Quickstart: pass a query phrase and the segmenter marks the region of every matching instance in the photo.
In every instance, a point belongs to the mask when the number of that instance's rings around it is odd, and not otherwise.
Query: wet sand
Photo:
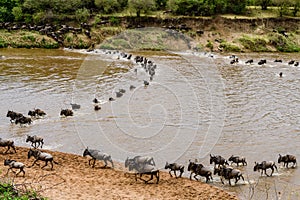
[[[115,169],[109,167],[103,168],[103,162],[97,161],[94,169],[88,165],[89,158],[77,155],[44,150],[51,153],[58,164],[54,164],[53,170],[50,170],[50,165],[41,170],[44,163],[40,162],[40,166],[36,165],[30,168],[34,160],[33,158],[27,159],[27,153],[30,148],[21,147],[17,147],[17,153],[9,154],[4,154],[4,148],[0,149],[0,155],[2,162],[0,166],[1,178],[7,177],[14,178],[14,182],[18,188],[32,188],[37,191],[42,195],[51,199],[86,199],[160,199],[225,199],[239,199],[235,194],[231,194],[223,190],[202,182],[191,180],[187,178],[171,178],[166,171],[160,171],[160,180],[159,184],[152,183],[146,184],[140,180],[136,182],[133,174],[126,172],[123,165],[119,163],[115,163]],[[22,162],[26,165],[26,174],[23,178],[21,173],[16,179],[14,175],[11,171],[6,177],[8,167],[3,164],[5,158],[13,159]]]

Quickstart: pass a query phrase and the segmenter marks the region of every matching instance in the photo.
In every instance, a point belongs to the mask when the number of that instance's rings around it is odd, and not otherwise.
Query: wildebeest
[[[132,90],[134,90],[136,87],[132,85],[130,85],[129,89]]]
[[[30,149],[28,152],[28,158],[29,160],[32,156],[36,159],[35,160],[31,166],[29,167],[35,166],[33,165],[37,163],[36,162],[40,160],[45,162],[45,165],[41,168],[43,169],[46,165],[47,167],[48,162],[50,162],[51,166],[51,171],[53,168],[53,161],[55,164],[59,164],[55,161],[54,160],[52,155],[48,153],[42,152],[40,150],[34,149],[35,150]]]
[[[144,79],[144,84],[145,88],[147,86],[149,86],[149,82],[145,80]]]
[[[95,103],[99,103],[99,100],[96,98],[94,98],[93,101]]]
[[[238,167],[239,163],[242,163],[244,165],[242,166],[247,165],[247,163],[245,157],[233,156],[233,155],[227,160],[233,162],[230,164],[235,163],[236,163]]]
[[[274,161],[264,161],[260,163],[255,162],[254,171],[257,171],[262,170],[261,173],[261,177],[263,173],[264,170],[265,175],[269,176],[272,176],[275,167],[276,171],[278,171],[277,166],[276,166]],[[268,175],[266,172],[267,168],[268,169],[270,168],[272,171],[270,175]]]
[[[244,178],[240,170],[231,168],[232,167],[222,167],[218,168],[214,168],[214,174],[218,174],[221,178],[220,177],[222,184],[224,184],[223,179],[224,178],[228,180],[230,185],[231,185],[231,181],[229,180],[234,179],[235,179],[235,185],[240,179],[241,178],[242,178],[244,182]]]
[[[153,157],[147,156],[136,156],[133,158],[129,158],[127,157],[126,161],[125,159],[125,167],[127,167],[131,161],[132,162],[133,162],[139,165],[151,165],[155,166],[155,163]]]
[[[98,105],[95,105],[94,108],[95,111],[97,111],[101,109],[102,108]]]
[[[247,64],[252,64],[254,62],[253,59],[249,59],[251,60],[248,60],[244,63]]]
[[[180,173],[179,177],[182,177],[182,175],[184,171],[184,166],[180,164],[174,163],[170,163],[166,162],[165,169],[170,169],[169,173],[171,177],[172,177],[172,176],[171,172],[173,171],[176,178],[177,178],[177,176],[176,171],[180,171]]]
[[[258,64],[258,65],[262,65],[266,63],[267,63],[266,59],[263,59],[259,61]]]
[[[21,171],[23,174],[23,178],[25,175],[25,170],[24,172],[25,164],[21,163],[22,162],[18,162],[15,160],[5,159],[4,164],[5,166],[9,166],[9,169],[7,171],[7,175],[10,169],[12,171],[16,174],[16,177]],[[17,173],[14,171],[12,170],[14,169],[18,169],[21,170]]]
[[[291,163],[293,163],[293,166],[291,167],[295,167],[295,165],[297,165],[296,157],[294,155],[290,155],[288,154],[283,156],[280,154],[279,153],[278,163],[284,162],[283,163],[285,164],[282,166],[286,166],[286,168],[288,168],[288,164]]]
[[[11,123],[17,119],[23,117],[23,114],[19,113],[9,110],[8,111],[6,117],[10,117],[10,119]]]
[[[100,160],[104,161],[105,165],[104,167],[108,166],[107,165],[108,160],[111,163],[112,167],[113,168],[114,168],[114,164],[110,155],[106,153],[104,153],[99,150],[92,149],[86,148],[84,151],[83,155],[84,157],[88,155],[92,158],[89,161],[89,165],[91,165],[90,162],[93,161],[93,163],[92,167],[95,167],[95,164],[96,160]]]
[[[69,116],[73,116],[73,111],[69,109],[62,109],[60,113],[61,117],[63,114],[65,117]]]
[[[291,65],[295,63],[295,60],[292,60],[287,63],[290,65]]]
[[[214,156],[210,154],[210,164],[214,163],[214,167],[216,167],[216,165],[221,166],[219,165],[226,166],[224,165],[229,165],[226,159],[219,155],[215,156]]]
[[[29,110],[28,115],[32,117],[42,117],[46,115],[46,113],[40,109],[36,109],[32,110]]]
[[[80,109],[81,105],[74,103],[70,103],[71,106],[73,110],[75,110]]]
[[[280,59],[275,59],[274,62],[278,62],[282,63],[282,60]]]
[[[202,165],[203,164],[197,163],[190,161],[188,167],[188,171],[192,172],[191,173],[190,176],[190,180],[191,178],[193,173],[195,174],[194,177],[197,181],[198,179],[197,177],[198,175],[206,178],[206,184],[210,179],[213,180],[212,176],[212,172],[207,168]]]
[[[116,97],[118,97],[118,98],[123,96],[123,93],[119,92],[116,92]]]
[[[137,177],[139,174],[139,179],[143,180],[146,184],[147,183],[153,179],[153,176],[157,177],[156,178],[156,184],[158,184],[159,180],[159,171],[155,166],[148,164],[139,164],[131,160],[128,164],[129,171],[135,170],[138,172],[135,175],[135,179],[137,182]],[[142,179],[142,175],[148,175],[152,176],[148,180]]]
[[[15,120],[15,124],[20,124],[21,126],[25,124],[29,124],[28,125],[32,123],[32,119],[29,117],[21,116],[23,117],[18,118]]]
[[[11,148],[12,148],[16,154],[16,150],[14,145],[14,141],[12,140],[7,140],[0,138],[0,147],[8,147],[6,151],[4,152],[7,153],[10,149]]]
[[[27,142],[31,142],[31,146],[35,148],[38,148],[40,145],[41,143],[41,149],[44,143],[44,141],[42,137],[39,137],[35,135],[33,136],[28,135],[26,141]]]

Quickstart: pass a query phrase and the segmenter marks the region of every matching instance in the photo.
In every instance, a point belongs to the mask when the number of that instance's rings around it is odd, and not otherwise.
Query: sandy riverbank
[[[18,177],[14,180],[18,187],[30,187],[38,191],[44,196],[49,197],[49,199],[86,199],[160,199],[222,199],[226,200],[233,199],[238,199],[236,195],[227,192],[208,184],[190,180],[186,178],[171,178],[167,172],[160,172],[161,179],[159,184],[145,184],[141,181],[135,181],[134,176],[123,171],[124,167],[120,163],[116,164],[115,169],[107,168],[101,168],[102,163],[96,161],[96,168],[91,168],[88,164],[88,159],[78,155],[62,153],[63,152],[50,152],[59,164],[54,166],[52,172],[48,166],[43,169],[36,165],[31,168],[25,168],[26,173],[25,177]],[[26,166],[30,166],[33,162],[33,158],[27,159],[28,148],[22,147],[17,147],[17,153],[13,154],[0,154],[1,162],[0,169],[2,178],[6,176],[7,167],[3,165],[4,158],[10,158],[25,163]],[[8,177],[14,177],[14,173],[10,172]],[[4,152],[2,147],[1,152]]]

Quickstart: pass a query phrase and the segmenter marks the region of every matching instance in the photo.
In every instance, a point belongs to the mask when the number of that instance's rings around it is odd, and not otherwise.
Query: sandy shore
[[[117,162],[114,169],[108,168],[103,168],[103,163],[97,160],[95,168],[91,168],[88,164],[89,159],[78,155],[70,154],[60,152],[46,151],[52,154],[54,158],[59,164],[54,164],[54,168],[51,172],[49,165],[43,169],[39,168],[45,163],[41,163],[41,166],[36,165],[30,168],[25,168],[26,174],[24,178],[22,176],[14,178],[14,173],[10,172],[6,177],[8,167],[3,164],[4,159],[8,158],[23,162],[27,167],[33,163],[34,159],[27,159],[27,153],[30,148],[21,147],[17,147],[17,153],[11,154],[3,154],[5,148],[1,148],[0,158],[2,163],[0,166],[1,178],[8,177],[13,178],[16,186],[22,188],[26,187],[35,189],[42,195],[54,200],[59,199],[138,199],[225,199],[238,199],[237,196],[210,185],[196,181],[192,181],[186,178],[171,178],[167,172],[160,172],[161,179],[159,184],[146,184],[139,180],[136,182],[133,175],[128,173],[124,172],[124,166]]]

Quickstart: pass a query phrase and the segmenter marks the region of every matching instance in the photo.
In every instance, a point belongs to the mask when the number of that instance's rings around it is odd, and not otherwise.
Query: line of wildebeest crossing
[[[190,159],[186,170],[190,172],[189,178],[199,180],[199,177],[204,177],[207,183],[214,182],[213,175],[218,175],[222,183],[224,184],[224,178],[231,185],[231,180],[234,179],[236,183],[241,180],[246,181],[241,170],[234,167],[234,165],[239,166],[247,166],[247,162],[245,157],[234,155],[231,156],[228,160],[219,155],[210,155],[210,164],[215,164],[212,171],[211,167]],[[160,170],[156,165],[153,157],[147,156],[138,156],[140,155],[131,158],[127,157],[125,161],[125,168],[134,173],[136,182],[138,179],[148,183],[156,177],[156,183],[159,183],[160,177]],[[26,166],[27,167],[32,167],[42,160],[45,164],[41,168],[45,168],[50,162],[51,168],[49,169],[53,170],[55,164],[60,164],[56,162],[51,154],[42,151],[44,143],[44,138],[35,135],[33,136],[28,135],[25,142],[31,142],[31,147],[28,153],[28,159],[34,156],[34,160],[31,166]],[[9,110],[6,116],[10,118],[10,122],[12,123],[24,125],[30,125],[34,119],[46,117],[46,113],[40,109],[36,108],[28,112],[29,118],[20,113]],[[94,168],[96,163],[96,160],[104,162],[104,167],[110,166],[114,169],[114,163],[111,155],[100,150],[96,149],[86,148],[83,153],[84,157],[89,156],[88,165]],[[149,80],[143,80],[144,87],[148,87],[153,79],[157,65],[152,61],[142,56],[136,56],[134,59],[135,63],[137,64],[145,70],[149,76]],[[272,176],[275,170],[278,171],[275,161],[265,161],[259,162],[255,162],[253,169],[255,171],[261,172],[261,175]],[[25,177],[25,164],[12,159],[5,159],[4,165],[9,167],[7,173],[11,170],[17,175],[22,173]],[[169,173],[172,178],[172,172],[176,178],[182,177],[185,170],[185,165],[178,163],[171,162],[173,163],[166,162],[164,169],[169,169]],[[295,168],[297,165],[296,157],[293,155],[283,155],[279,154],[278,163],[283,163],[283,166],[287,168],[291,167]],[[4,154],[10,153],[17,153],[13,140],[7,140],[0,138],[0,147],[8,147]],[[75,115],[74,114],[73,110],[81,109],[79,104],[71,103],[72,109],[61,109],[60,115],[66,117]],[[131,60],[132,56],[133,55],[120,52],[118,58],[119,60],[121,58]],[[101,109],[98,98],[94,98],[92,103],[95,103],[94,108],[96,111]],[[121,88],[119,91],[115,92],[117,98],[122,97],[126,90]],[[109,97],[108,101],[114,101],[115,97]],[[111,51],[107,51],[106,54],[113,54],[116,52]],[[149,175],[148,179],[144,179],[142,175]],[[129,89],[134,90],[135,86],[131,85]],[[271,174],[267,174],[267,170],[271,170]],[[12,169],[19,169],[17,173]],[[137,74],[137,69],[134,69],[135,74]],[[178,171],[180,175],[176,175]]]

